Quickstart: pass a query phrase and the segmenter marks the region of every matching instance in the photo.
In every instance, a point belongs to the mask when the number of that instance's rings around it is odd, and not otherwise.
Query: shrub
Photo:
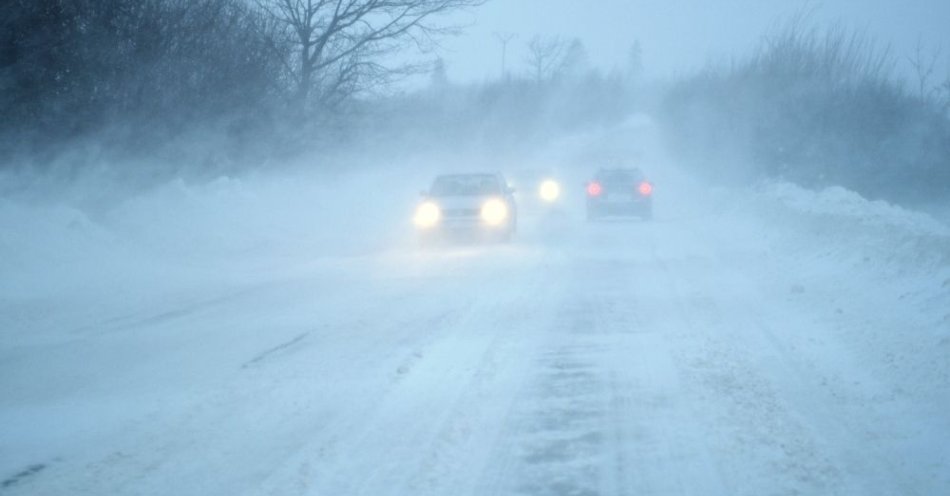
[[[893,74],[894,58],[886,49],[879,48],[868,36],[838,28],[822,30],[805,27],[801,19],[796,19],[764,39],[756,54],[728,68],[709,68],[672,86],[664,99],[660,119],[672,149],[683,162],[715,175],[744,179],[781,178],[814,188],[838,184],[867,196],[904,202],[945,196],[950,190],[950,123],[943,108],[935,102],[911,94]]]

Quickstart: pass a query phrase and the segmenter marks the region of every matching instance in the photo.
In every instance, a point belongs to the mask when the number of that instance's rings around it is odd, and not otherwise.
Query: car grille
[[[455,217],[453,218],[462,217],[477,217],[480,213],[478,209],[448,209],[444,211],[445,217]]]

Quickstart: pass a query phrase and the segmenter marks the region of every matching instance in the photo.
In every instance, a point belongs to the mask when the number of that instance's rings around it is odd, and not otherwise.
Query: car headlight
[[[430,228],[438,224],[441,219],[442,215],[440,207],[433,202],[428,201],[419,205],[416,210],[413,221],[416,226],[420,228]]]
[[[560,185],[554,180],[549,179],[541,182],[539,189],[539,195],[542,200],[549,203],[555,202],[560,197],[561,191]]]
[[[481,209],[481,219],[487,224],[493,226],[499,226],[507,220],[509,213],[507,204],[499,199],[491,199],[484,203]]]

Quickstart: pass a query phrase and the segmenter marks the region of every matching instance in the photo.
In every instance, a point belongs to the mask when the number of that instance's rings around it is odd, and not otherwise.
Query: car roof
[[[609,168],[602,168],[598,169],[597,174],[642,174],[642,172],[639,168],[635,167],[611,167]]]
[[[602,178],[615,178],[630,177],[638,180],[646,177],[639,168],[632,167],[630,168],[600,168],[595,175],[595,177]]]

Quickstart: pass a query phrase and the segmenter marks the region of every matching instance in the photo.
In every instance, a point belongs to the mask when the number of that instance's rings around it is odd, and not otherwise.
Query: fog
[[[577,494],[942,494],[950,478],[950,191],[950,40],[941,24],[950,14],[943,2],[620,2],[421,0],[383,2],[45,0],[0,6],[0,400],[0,494],[558,495]],[[435,178],[483,187],[476,193],[439,191]]]
[[[666,78],[680,76],[710,63],[725,62],[745,52],[779,21],[805,10],[811,12],[814,20],[823,23],[840,23],[873,33],[902,57],[915,51],[918,43],[943,54],[940,64],[946,67],[950,40],[943,20],[950,17],[950,4],[938,1],[897,2],[890,0],[827,0],[823,1],[741,0],[725,0],[714,2],[642,0],[603,0],[594,8],[581,2],[566,0],[520,0],[516,2],[495,2],[459,19],[472,24],[464,35],[443,42],[451,76],[463,81],[480,81],[500,72],[500,45],[494,36],[495,32],[514,33],[522,42],[536,34],[578,37],[589,47],[593,63],[604,71],[622,65],[633,40],[639,40],[643,47],[644,68],[652,78]],[[515,58],[523,56],[521,46],[514,46]]]

